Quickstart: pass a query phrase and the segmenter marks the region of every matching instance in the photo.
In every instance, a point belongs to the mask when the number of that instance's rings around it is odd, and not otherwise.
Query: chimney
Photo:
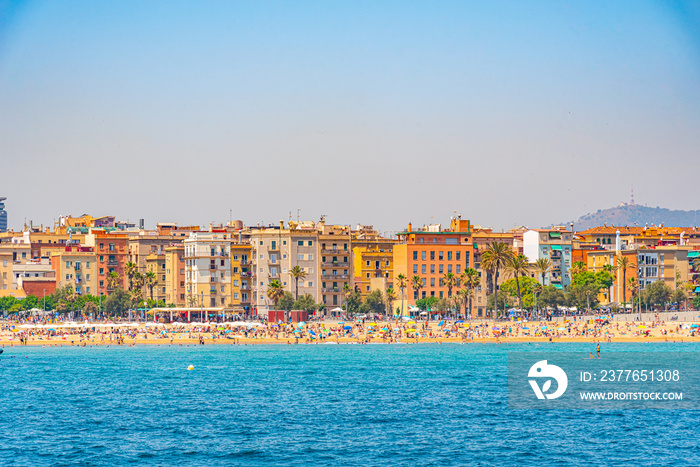
[[[410,232],[412,231],[412,223],[409,222],[407,231]]]

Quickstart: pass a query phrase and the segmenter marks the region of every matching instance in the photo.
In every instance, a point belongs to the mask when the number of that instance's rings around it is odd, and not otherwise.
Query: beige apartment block
[[[179,307],[184,307],[186,303],[185,284],[185,274],[184,245],[182,244],[165,247],[165,298],[166,304],[174,304]]]
[[[51,255],[51,263],[52,267],[56,273],[56,288],[71,286],[77,295],[99,295],[96,253],[92,247],[69,246],[62,252],[56,252]]]
[[[230,304],[231,296],[230,234],[222,232],[194,232],[184,241],[185,277],[185,290],[187,305],[214,308],[222,308]]]

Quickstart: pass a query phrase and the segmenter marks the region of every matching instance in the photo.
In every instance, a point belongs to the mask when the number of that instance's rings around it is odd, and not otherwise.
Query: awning
[[[700,251],[690,251],[688,254],[688,258],[696,258],[700,257]]]
[[[558,232],[549,232],[549,238],[561,238],[561,234]]]
[[[563,289],[563,286],[560,284],[555,284],[557,283],[553,284],[552,284],[555,288],[559,289]]]
[[[697,286],[694,291],[695,294],[700,293],[700,286]]]
[[[563,250],[562,249],[561,245],[551,245],[552,250],[559,251]]]

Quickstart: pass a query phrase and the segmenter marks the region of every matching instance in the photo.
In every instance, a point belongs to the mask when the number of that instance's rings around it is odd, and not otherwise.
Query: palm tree
[[[343,292],[343,297],[345,298],[346,308],[346,312],[347,310],[347,300],[352,291],[348,283],[345,283],[343,286],[342,290]]]
[[[447,287],[448,289],[448,297],[452,297],[452,290],[457,284],[457,279],[456,275],[450,272],[447,272],[443,277],[443,285]]]
[[[134,275],[138,272],[138,268],[137,264],[130,261],[126,263],[125,268],[125,272],[129,280],[129,289],[130,291],[133,287],[133,279]]]
[[[543,287],[545,284],[545,280],[547,273],[552,269],[552,263],[551,259],[547,258],[538,258],[534,264],[535,269],[541,276],[541,283]]]
[[[519,276],[525,276],[530,270],[530,265],[526,256],[522,254],[517,254],[519,255],[512,256],[506,265],[506,269],[509,273],[513,275],[516,281],[516,289],[518,294],[519,302],[519,306],[521,311],[523,310],[522,297],[521,291],[519,285]]]
[[[570,271],[572,279],[579,274],[584,273],[587,269],[586,265],[584,262],[578,261],[574,262],[572,266]]]
[[[630,279],[629,277],[627,284],[627,288],[629,288],[632,293],[632,301],[634,304],[634,300],[640,288],[639,285],[638,281],[635,277],[631,277]],[[640,304],[640,309],[641,307],[641,302]]]
[[[623,286],[623,304],[626,304],[626,295],[627,280],[626,276],[628,267],[635,267],[634,263],[630,263],[630,258],[625,256],[617,257],[617,263],[618,269],[622,270],[623,278],[622,282]]]
[[[464,304],[465,314],[465,318],[467,313],[467,307],[470,309],[469,316],[471,320],[471,300],[474,293],[473,289],[469,288],[465,288],[461,289],[456,293],[457,297],[461,298]]]
[[[497,298],[499,270],[505,268],[513,254],[512,250],[508,244],[501,242],[493,242],[488,244],[485,250],[482,254],[482,267],[486,270],[492,273],[494,288],[494,313],[496,317],[498,313],[498,302]]]
[[[397,275],[397,285],[401,292],[402,308],[401,313],[403,317],[404,311],[404,292],[407,286],[407,278],[405,274],[401,273]]]
[[[107,289],[109,290],[113,290],[117,288],[119,286],[120,282],[120,278],[117,272],[113,271],[108,274],[109,275],[107,279]]]
[[[156,272],[150,271],[145,274],[144,279],[144,285],[149,288],[150,295],[150,299],[153,300],[153,290],[157,283],[157,277],[155,273]]]
[[[465,290],[469,290],[471,292],[469,295],[469,317],[471,320],[472,314],[472,297],[474,296],[476,289],[479,285],[480,281],[479,274],[477,270],[472,268],[466,268],[461,275],[461,283]]]
[[[385,299],[392,317],[394,313],[393,308],[393,302],[395,302],[397,298],[396,293],[392,287],[390,287],[386,290]]]
[[[277,280],[273,280],[268,284],[267,295],[270,299],[274,301],[275,307],[276,309],[280,299],[284,294],[284,290],[281,283]]]
[[[418,292],[423,286],[423,282],[422,278],[416,275],[414,275],[411,279],[411,286],[414,290],[416,298],[418,296]],[[415,304],[415,299],[414,302]]]
[[[301,267],[297,265],[290,269],[290,274],[295,282],[295,300],[299,299],[298,298],[298,283],[300,279],[304,280],[307,275],[306,271],[304,271]]]

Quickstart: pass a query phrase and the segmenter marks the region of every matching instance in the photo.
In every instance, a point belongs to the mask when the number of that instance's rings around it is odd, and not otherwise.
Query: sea
[[[700,407],[691,405],[687,410],[515,410],[508,407],[507,358],[509,352],[592,352],[594,344],[578,343],[515,344],[317,345],[239,345],[102,347],[5,347],[0,359],[0,466],[102,466],[129,465],[157,466],[280,465],[519,465],[700,465]],[[700,345],[689,343],[617,344],[605,344],[602,352],[699,352]]]

